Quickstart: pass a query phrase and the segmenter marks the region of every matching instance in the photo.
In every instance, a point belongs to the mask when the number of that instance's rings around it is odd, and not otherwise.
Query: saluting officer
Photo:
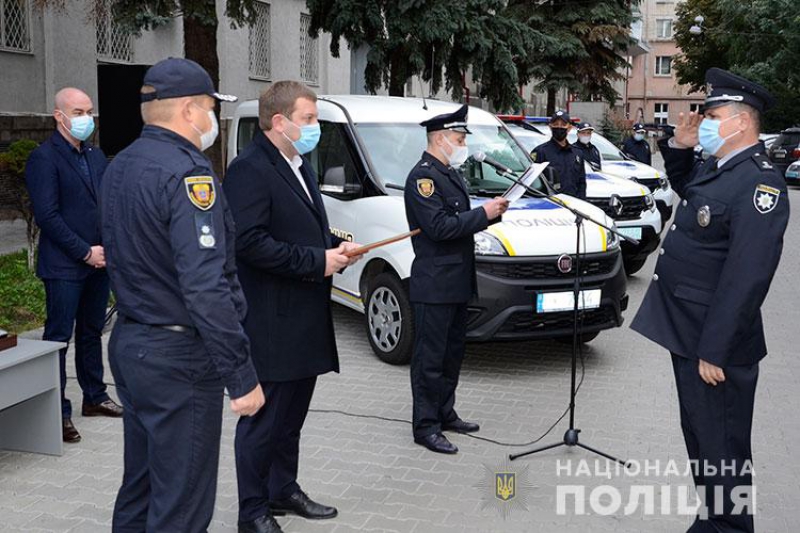
[[[646,139],[646,129],[643,123],[635,123],[633,126],[633,135],[624,141],[622,148],[623,153],[634,160],[651,166],[651,151],[649,143]]]
[[[578,149],[585,161],[589,162],[594,170],[601,170],[602,162],[600,152],[596,145],[591,142],[594,129],[590,123],[584,122],[577,127],[578,142],[573,145]]]
[[[753,531],[753,502],[734,513],[733,490],[749,490],[752,480],[749,471],[753,406],[760,361],[767,353],[760,309],[778,265],[789,215],[789,205],[784,181],[771,164],[758,137],[761,113],[774,105],[774,99],[762,86],[714,67],[705,76],[712,89],[705,98],[704,118],[694,113],[681,115],[673,137],[658,142],[671,183],[682,199],[673,224],[664,243],[653,280],[631,327],[671,352],[680,408],[682,429],[690,459],[700,462],[694,480],[709,512],[708,520],[698,517],[689,532]],[[713,157],[696,166],[693,149],[699,143]]]
[[[215,100],[235,101],[235,97],[218,94],[204,68],[186,59],[165,59],[147,70],[141,92],[143,128],[140,138],[119,154],[109,166],[102,187],[101,216],[107,266],[119,313],[110,342],[110,364],[124,409],[124,474],[115,505],[112,527],[114,532],[153,531],[206,532],[214,510],[223,404],[223,388],[227,388],[234,413],[252,416],[265,402],[250,356],[248,340],[241,325],[247,308],[236,273],[232,216],[209,161],[202,152],[213,144],[219,130],[214,112]]]
[[[552,138],[546,142],[536,147],[531,154],[534,161],[538,163],[549,162],[548,173],[552,172],[554,180],[560,184],[559,192],[578,198],[584,199],[586,195],[586,181],[584,159],[581,152],[566,140],[568,133],[572,126],[568,112],[559,110],[554,113],[549,122]]]
[[[466,183],[458,168],[464,164],[468,156],[466,143],[468,106],[464,105],[455,112],[436,116],[420,124],[427,129],[427,149],[408,176],[404,193],[407,218],[411,230],[420,229],[422,233],[412,238],[415,257],[412,266],[410,282],[410,298],[414,306],[416,335],[411,367],[411,380],[413,400],[413,434],[415,442],[437,453],[455,454],[459,450],[442,434],[443,430],[474,432],[479,430],[478,424],[461,420],[454,409],[455,395],[464,354],[467,316],[467,303],[476,292],[476,278],[473,235],[499,219],[509,206],[505,198],[495,198],[476,208],[470,210],[470,200]]]

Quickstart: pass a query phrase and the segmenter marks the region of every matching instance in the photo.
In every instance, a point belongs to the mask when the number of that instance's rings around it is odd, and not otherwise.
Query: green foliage
[[[617,146],[621,145],[625,138],[628,131],[628,126],[626,120],[610,110],[607,110],[603,117],[600,126],[604,137]]]
[[[683,53],[676,59],[676,70],[679,82],[691,84],[695,89],[703,89],[705,71],[712,66],[728,69],[763,85],[778,99],[778,105],[763,117],[762,131],[777,131],[800,122],[800,108],[797,104],[800,87],[800,21],[796,0],[756,0],[745,2],[734,0],[687,0],[678,10],[679,19],[676,25],[676,40]],[[698,14],[704,17],[702,35],[693,35],[688,31]]]
[[[138,35],[144,30],[151,30],[166,25],[173,19],[181,16],[195,19],[203,25],[216,27],[218,23],[216,9],[216,2],[212,0],[115,0],[112,7],[115,20],[122,24],[128,31]],[[255,21],[256,17],[253,6],[257,0],[226,0],[225,16],[230,20],[230,26],[234,28],[250,25]],[[96,10],[105,10],[107,5],[104,0],[100,0],[96,6]]]
[[[9,173],[23,179],[26,162],[30,154],[38,145],[35,141],[29,140],[20,140],[11,144],[6,152],[0,153],[0,172]]]
[[[26,253],[22,251],[9,255],[0,256],[0,328],[16,333],[22,332],[42,326],[46,315],[45,308],[45,296],[43,284],[27,267]]]
[[[521,104],[518,89],[520,75],[517,65],[537,44],[535,32],[519,20],[504,15],[506,0],[467,0],[460,2],[445,0],[306,0],[311,19],[310,35],[317,36],[321,30],[332,34],[330,52],[337,58],[340,54],[339,38],[344,38],[352,50],[365,45],[370,47],[365,74],[366,88],[373,93],[382,86],[388,87],[390,94],[402,95],[405,81],[416,74],[430,84],[433,92],[444,86],[457,101],[462,98],[464,73],[471,67],[474,79],[481,84],[481,96],[488,98],[499,109],[513,108]]]

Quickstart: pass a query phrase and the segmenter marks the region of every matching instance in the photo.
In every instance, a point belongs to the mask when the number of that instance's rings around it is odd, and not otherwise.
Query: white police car
[[[675,194],[662,188],[662,184],[668,182],[655,177],[651,180],[644,179],[648,174],[644,169],[659,176],[652,167],[628,160],[608,141],[595,132],[591,140],[600,150],[603,168],[601,172],[593,171],[590,165],[586,163],[587,189],[587,201],[600,208],[614,220],[621,232],[638,240],[638,246],[626,241],[621,244],[626,274],[632,275],[643,267],[649,255],[658,248],[663,227],[661,210],[657,209],[660,202],[656,200],[652,189],[669,194],[661,200],[669,203],[669,212],[665,213],[666,221],[670,217]],[[500,116],[511,132],[529,152],[539,145],[550,139],[549,127],[540,128],[529,123],[522,117]],[[633,179],[631,169],[617,165],[633,165],[641,179]],[[574,128],[568,138],[571,143],[578,141]]]
[[[317,173],[332,231],[343,237],[366,245],[408,231],[402,192],[407,176],[425,149],[426,133],[419,123],[435,115],[454,111],[459,104],[420,99],[370,96],[322,96],[318,102],[322,135],[317,148],[307,156]],[[571,338],[574,267],[567,269],[575,251],[575,218],[569,211],[545,199],[524,197],[513,204],[501,222],[476,235],[478,297],[469,304],[468,340],[476,341],[545,338]],[[368,339],[375,353],[385,362],[400,364],[410,361],[414,331],[407,284],[414,253],[409,239],[377,249],[334,278],[333,300],[364,313]],[[586,221],[582,234],[584,258],[581,270],[583,286],[582,340],[587,343],[603,330],[620,326],[623,320],[621,313],[627,306],[626,279],[617,238],[599,226]],[[497,118],[481,109],[470,108],[468,143],[472,152],[480,151],[519,172],[531,165],[529,156]],[[487,164],[470,160],[463,170],[469,182],[473,206],[504,192],[511,184]],[[257,133],[257,101],[243,102],[237,109],[231,125],[228,154],[229,162]],[[570,204],[611,226],[613,220],[591,204],[562,195]],[[541,179],[533,185],[541,191],[550,190]]]
[[[800,184],[800,160],[790,164],[785,173],[785,180],[787,184],[791,184],[795,185]]]

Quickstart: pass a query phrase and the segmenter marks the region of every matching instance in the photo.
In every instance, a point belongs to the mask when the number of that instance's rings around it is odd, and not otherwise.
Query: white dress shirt
[[[282,156],[287,162],[300,183],[302,187],[309,199],[313,202],[312,198],[300,169],[303,163],[302,159],[299,155],[295,155],[291,160],[282,153],[284,152],[280,152]]]

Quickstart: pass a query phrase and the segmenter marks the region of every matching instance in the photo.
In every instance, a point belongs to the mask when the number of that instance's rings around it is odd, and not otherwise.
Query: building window
[[[25,52],[31,52],[31,43],[30,10],[29,0],[0,0],[0,50],[7,50]]]
[[[126,31],[114,20],[112,10],[113,4],[113,0],[105,0],[99,4],[99,11],[97,12],[96,33],[96,51],[98,59],[103,61],[132,62],[132,34]]]
[[[657,56],[655,64],[655,76],[671,76],[671,68],[672,56]]]
[[[654,122],[657,124],[668,124],[669,114],[669,103],[655,103]]]
[[[656,22],[657,35],[655,36],[659,39],[672,39],[673,35],[673,23],[672,19],[657,19]]]
[[[319,44],[318,39],[309,36],[309,29],[311,25],[311,16],[306,14],[301,14],[300,25],[300,61],[301,77],[304,82],[316,86],[319,82]]]
[[[266,3],[256,1],[253,6],[257,17],[255,23],[250,27],[249,46],[249,72],[252,77],[263,79],[269,79],[271,74],[270,45],[270,39],[271,35],[270,28],[271,24],[270,11],[270,5]]]
[[[697,103],[691,103],[690,106],[690,112],[699,113],[701,104]]]

